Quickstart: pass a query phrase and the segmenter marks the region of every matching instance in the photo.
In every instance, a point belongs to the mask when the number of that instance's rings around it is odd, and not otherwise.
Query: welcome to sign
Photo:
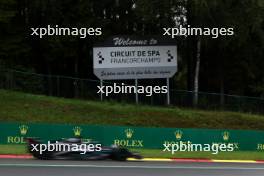
[[[173,76],[177,71],[177,45],[176,47],[175,42],[168,39],[151,37],[144,37],[122,36],[115,36],[108,39],[104,42],[96,45],[93,49],[93,61],[94,73],[99,79],[104,80],[129,79],[141,79],[164,78],[169,78]]]

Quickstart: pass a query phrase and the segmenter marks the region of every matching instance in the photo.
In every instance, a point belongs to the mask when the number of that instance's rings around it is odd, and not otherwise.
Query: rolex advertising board
[[[198,129],[166,128],[149,128],[139,127],[117,126],[108,126],[86,125],[66,125],[44,124],[28,124],[6,123],[0,123],[0,144],[25,144],[26,137],[39,137],[45,141],[50,140],[57,140],[62,138],[77,137],[82,137],[84,141],[88,142],[91,141],[99,141],[104,145],[110,145],[114,144],[120,146],[131,148],[160,149],[162,150],[164,144],[173,144],[181,142],[185,143],[202,144],[232,144],[235,151],[264,151],[264,131],[232,130],[220,130]]]
[[[174,41],[167,39],[163,39],[155,37],[147,37],[119,36],[115,36],[108,39],[103,43],[95,45],[93,49],[93,61],[94,73],[99,79],[104,80],[127,79],[137,79],[160,78],[170,78],[176,73],[177,69],[177,47]]]

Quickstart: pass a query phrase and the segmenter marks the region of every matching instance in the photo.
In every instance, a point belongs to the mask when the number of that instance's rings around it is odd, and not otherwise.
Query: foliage
[[[208,27],[234,27],[236,35],[215,39],[208,37],[202,38],[201,58],[200,91],[219,92],[231,94],[238,94],[250,96],[264,96],[264,73],[262,69],[264,65],[264,9],[263,0],[179,0],[175,1],[167,0],[162,1],[158,0],[64,0],[36,0],[32,1],[24,0],[1,0],[0,5],[0,64],[3,60],[8,68],[13,68],[17,65],[22,65],[39,73],[56,74],[89,78],[94,78],[92,68],[92,48],[93,44],[111,35],[123,34],[134,35],[161,35],[164,27],[176,27],[181,24],[185,25]],[[192,80],[194,76],[196,49],[196,39],[192,37],[177,37],[179,47],[180,59],[179,73],[174,80],[178,88],[193,89]],[[31,36],[31,27],[45,27],[49,24],[70,27],[102,27],[103,35],[99,37],[89,37],[82,39],[75,37],[48,37],[41,39]]]

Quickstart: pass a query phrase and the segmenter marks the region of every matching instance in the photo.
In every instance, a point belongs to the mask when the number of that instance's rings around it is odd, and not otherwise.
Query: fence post
[[[52,96],[52,91],[53,93],[52,88],[53,90],[52,81],[52,75],[48,74],[47,79],[48,77],[48,95],[51,96]]]
[[[13,70],[8,70],[10,71],[6,73],[8,73],[7,77],[8,79],[7,80],[8,84],[8,88],[12,90],[14,89],[14,75]]]
[[[166,78],[167,86],[167,91],[168,89],[167,94],[167,104],[169,107],[170,103],[170,89],[169,78]]]
[[[78,79],[76,77],[74,80],[74,96],[75,98],[79,98],[79,94],[78,85],[79,87],[78,83]]]
[[[61,77],[57,76],[57,96],[60,96],[60,78]]]
[[[138,79],[135,79],[135,84],[136,90],[135,99],[137,105],[139,101],[138,100]]]

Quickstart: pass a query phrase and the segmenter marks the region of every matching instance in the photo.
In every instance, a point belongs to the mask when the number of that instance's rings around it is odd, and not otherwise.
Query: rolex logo
[[[134,131],[131,129],[126,129],[125,132],[127,138],[131,138],[133,135]]]
[[[230,133],[226,131],[222,133],[223,139],[224,141],[228,141],[230,137]]]
[[[26,135],[28,131],[28,126],[24,125],[20,125],[22,126],[19,126],[21,136],[22,135]]]
[[[182,138],[183,132],[180,130],[176,130],[178,131],[174,131],[176,132],[174,133],[177,140],[180,140]]]
[[[74,135],[76,136],[80,136],[81,134],[82,128],[77,126],[73,128]]]

